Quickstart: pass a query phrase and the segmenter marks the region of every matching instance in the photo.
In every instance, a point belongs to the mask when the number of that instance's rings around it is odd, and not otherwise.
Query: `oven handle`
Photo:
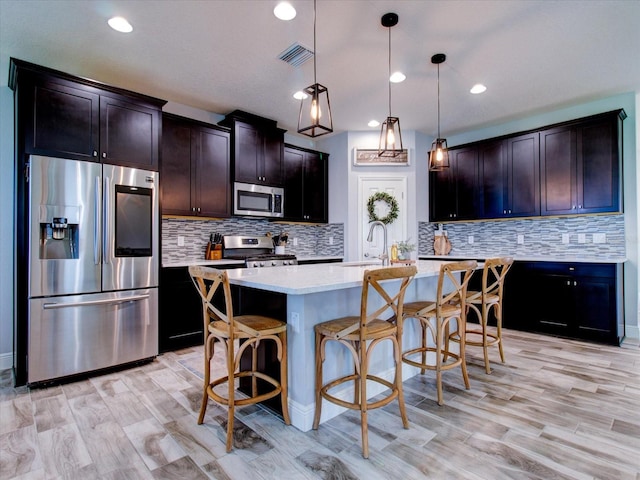
[[[54,303],[47,303],[43,304],[43,309],[58,309],[72,307],[103,305],[123,303],[148,299],[151,296],[148,294],[143,294],[127,297],[107,299],[95,300],[80,302]]]

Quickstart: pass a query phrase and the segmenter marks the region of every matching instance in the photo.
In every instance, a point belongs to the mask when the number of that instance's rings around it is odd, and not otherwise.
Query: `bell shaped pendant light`
[[[399,118],[391,116],[391,83],[390,79],[391,75],[391,27],[395,26],[398,22],[398,15],[394,13],[387,13],[381,17],[381,24],[389,29],[389,51],[388,62],[389,72],[388,81],[389,115],[382,124],[378,153],[378,157],[396,157],[403,152],[402,137]]]
[[[328,89],[316,81],[316,60],[317,56],[316,43],[316,0],[314,0],[314,37],[313,54],[314,84],[302,90],[307,96],[302,98],[301,102],[297,132],[311,137],[316,137],[333,132],[333,128]]]
[[[449,157],[446,139],[441,138],[440,127],[440,99],[439,72],[440,64],[446,60],[446,55],[441,53],[432,56],[431,61],[432,63],[437,65],[437,102],[438,130],[437,137],[432,144],[429,157],[429,171],[440,171],[449,167]]]

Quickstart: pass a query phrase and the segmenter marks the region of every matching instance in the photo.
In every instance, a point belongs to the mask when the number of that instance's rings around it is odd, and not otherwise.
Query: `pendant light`
[[[316,76],[316,59],[317,55],[316,44],[316,0],[314,0],[314,27],[313,54],[314,84],[302,90],[307,96],[302,98],[301,102],[298,125],[298,133],[313,137],[319,136],[333,132],[332,116],[330,108],[328,89],[322,85],[317,83]]]
[[[382,125],[379,143],[378,157],[396,157],[403,152],[402,138],[399,118],[391,116],[391,83],[390,79],[391,75],[391,27],[395,26],[398,22],[398,15],[394,13],[387,13],[381,17],[381,24],[389,29],[389,51],[388,64],[389,72],[388,81],[389,115]]]
[[[440,171],[449,167],[449,157],[446,139],[441,138],[440,129],[440,99],[439,72],[440,64],[446,60],[446,55],[441,53],[431,56],[431,62],[437,65],[437,100],[438,130],[437,137],[432,144],[429,159],[429,171]]]

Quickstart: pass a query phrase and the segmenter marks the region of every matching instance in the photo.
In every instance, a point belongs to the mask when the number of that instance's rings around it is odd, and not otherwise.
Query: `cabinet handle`
[[[106,152],[103,152],[102,154],[102,158],[107,158],[107,156]]]
[[[578,205],[578,209],[582,209],[582,205]]]
[[[197,209],[198,214],[199,213],[201,212],[201,208],[199,206]]]
[[[566,282],[567,286],[570,286],[571,285],[571,281],[567,280]]]
[[[574,281],[573,284],[575,286],[577,286],[577,281]]]
[[[93,152],[93,157],[97,157],[98,155],[98,153],[95,149]]]
[[[576,205],[573,205],[572,208],[573,209],[575,210],[576,209]]]
[[[193,211],[191,212],[196,212],[196,208],[194,207],[193,206],[191,210]]]

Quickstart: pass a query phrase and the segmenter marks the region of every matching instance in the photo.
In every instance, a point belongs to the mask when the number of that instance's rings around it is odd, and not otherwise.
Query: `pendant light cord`
[[[437,66],[437,93],[438,103],[437,107],[438,115],[438,138],[439,140],[441,136],[440,133],[440,97],[439,76],[439,63]]]
[[[313,34],[314,50],[313,54],[314,68],[314,85],[317,84],[316,71],[316,56],[317,58],[316,51],[316,0],[314,0],[314,23]]]
[[[390,79],[391,75],[391,26],[388,27],[389,36],[388,43],[389,43],[388,62],[388,88],[389,94],[388,92],[389,102],[389,117],[391,117],[391,83]]]

